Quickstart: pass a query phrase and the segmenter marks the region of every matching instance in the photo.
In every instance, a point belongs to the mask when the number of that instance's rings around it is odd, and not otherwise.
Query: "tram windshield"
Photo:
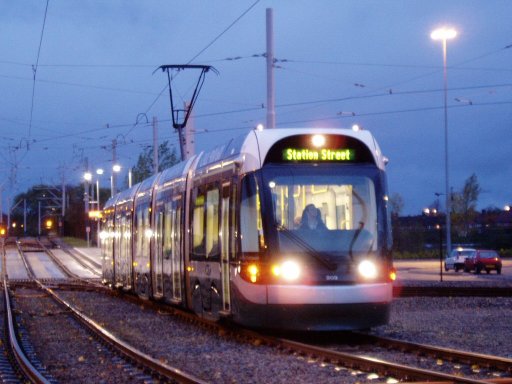
[[[265,222],[272,223],[268,232],[278,247],[281,254],[302,253],[325,255],[331,258],[375,251],[377,247],[378,222],[377,213],[377,200],[379,172],[375,167],[364,166],[350,167],[332,167],[302,166],[294,167],[273,165],[262,168],[262,191],[267,198],[262,206],[257,200],[252,204],[253,210],[246,220],[261,228],[261,217],[266,218]],[[260,229],[259,233],[260,243],[262,234]]]

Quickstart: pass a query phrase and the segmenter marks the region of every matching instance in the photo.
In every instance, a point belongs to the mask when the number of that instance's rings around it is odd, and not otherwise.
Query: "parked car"
[[[478,274],[483,270],[484,270],[489,274],[491,270],[495,270],[497,274],[501,274],[502,264],[501,258],[497,252],[493,250],[477,250],[473,255],[465,260],[464,271],[469,272],[473,270]]]
[[[475,249],[467,248],[460,248],[452,250],[450,254],[446,257],[444,265],[445,271],[452,269],[456,272],[465,268],[465,261],[467,257],[473,256],[476,251]]]

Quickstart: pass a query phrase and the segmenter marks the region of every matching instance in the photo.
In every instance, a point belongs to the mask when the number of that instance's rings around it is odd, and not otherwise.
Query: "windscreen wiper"
[[[292,232],[287,228],[281,225],[276,225],[277,229],[285,234],[288,238],[294,242],[306,251],[310,255],[322,264],[327,268],[332,271],[337,269],[337,265],[336,265],[325,258],[321,253],[311,246],[301,238]]]

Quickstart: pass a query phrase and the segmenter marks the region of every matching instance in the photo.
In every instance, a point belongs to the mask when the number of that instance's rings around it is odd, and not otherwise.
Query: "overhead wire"
[[[239,16],[230,24],[222,31],[211,41],[195,55],[189,60],[188,60],[186,64],[190,64],[191,63],[202,54],[216,42],[228,31],[237,23],[249,12],[262,0],[257,0],[252,4]],[[147,114],[153,107],[160,98],[164,92],[169,88],[167,84],[159,93],[149,106],[144,113]],[[126,133],[128,134],[132,132],[136,125],[136,124]]]
[[[35,95],[36,79],[40,56],[42,45],[48,10],[49,0],[47,0],[46,3],[43,21],[42,29],[40,35],[39,43],[36,61],[35,65],[32,67],[33,73],[33,79],[32,94],[31,101],[30,118],[28,136],[30,139],[31,133],[32,121],[33,117],[34,105]]]

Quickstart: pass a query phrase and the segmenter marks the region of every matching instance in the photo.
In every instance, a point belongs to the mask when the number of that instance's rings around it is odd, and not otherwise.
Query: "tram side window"
[[[205,197],[204,192],[200,191],[197,188],[195,194],[195,199],[193,200],[192,215],[192,223],[191,227],[192,231],[192,257],[195,259],[200,259],[205,257],[205,244],[204,221],[205,201]]]
[[[195,259],[219,258],[219,213],[220,193],[218,188],[211,186],[205,191],[197,190],[193,206],[192,229],[192,243],[193,249],[192,254]]]
[[[258,185],[254,174],[245,177],[242,183],[240,214],[241,249],[244,257],[258,257],[260,251],[264,246],[264,241],[261,223],[261,216]]]
[[[168,202],[165,206],[163,237],[163,255],[164,259],[168,259],[171,257],[172,249],[173,227],[175,211],[172,208],[172,202]]]
[[[137,230],[136,238],[137,242],[136,251],[137,251],[136,256],[140,258],[149,258],[149,249],[151,234],[150,230],[149,215],[149,205],[143,205],[137,208],[136,217],[136,232]]]
[[[139,208],[136,213],[135,225],[136,237],[136,251],[135,253],[136,257],[141,257],[143,249],[143,221],[142,210]]]
[[[219,258],[219,198],[220,194],[218,189],[216,188],[207,191],[206,207],[206,258]]]

